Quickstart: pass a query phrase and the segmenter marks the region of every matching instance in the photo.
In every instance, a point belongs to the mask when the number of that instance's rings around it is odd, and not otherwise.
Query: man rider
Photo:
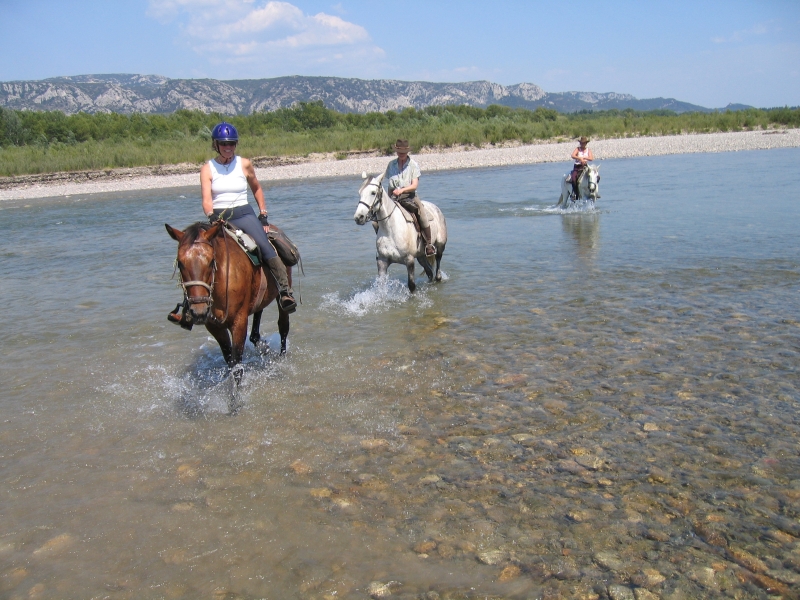
[[[421,170],[416,162],[408,156],[410,149],[408,139],[398,139],[393,147],[397,154],[397,158],[391,161],[387,167],[386,174],[388,178],[388,186],[391,197],[398,201],[402,207],[416,215],[419,222],[421,232],[425,245],[425,252],[426,256],[436,255],[436,249],[431,242],[431,230],[429,220],[421,201],[416,195]]]

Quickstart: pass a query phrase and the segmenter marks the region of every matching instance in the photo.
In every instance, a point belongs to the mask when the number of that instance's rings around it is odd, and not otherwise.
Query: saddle
[[[585,175],[587,168],[583,168],[578,171],[578,175],[576,183],[580,183],[585,176]],[[572,172],[565,174],[565,181],[570,182],[571,182]]]
[[[418,235],[421,235],[421,229],[417,214],[411,211],[404,206],[405,203],[414,198],[414,197],[407,194],[403,194],[398,198],[393,200],[400,209],[407,223],[412,223]]]
[[[401,212],[408,223],[412,223],[417,235],[417,241],[422,243],[426,256],[431,256],[437,252],[432,243],[432,240],[428,239],[431,235],[430,225],[424,232],[419,220],[419,214],[403,204],[416,197],[415,193],[408,194],[403,194],[395,201],[397,206],[401,207]],[[419,204],[414,203],[413,206],[416,210],[425,211],[426,209],[420,200]]]
[[[300,254],[298,248],[280,228],[270,223],[268,235],[269,240],[284,264],[288,267],[291,267],[300,264],[301,273],[304,273]],[[226,222],[223,229],[227,235],[231,237],[247,255],[254,266],[260,266],[262,261],[258,248],[252,237]]]

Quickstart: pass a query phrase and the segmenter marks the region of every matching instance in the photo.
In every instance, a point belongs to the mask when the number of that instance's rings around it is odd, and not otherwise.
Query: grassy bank
[[[669,111],[636,112],[630,109],[566,114],[543,108],[534,111],[495,106],[484,109],[465,106],[430,107],[423,110],[406,109],[401,112],[346,114],[328,110],[320,103],[301,103],[293,108],[233,117],[196,111],[181,111],[168,115],[79,114],[66,116],[62,113],[0,110],[0,176],[201,162],[214,155],[210,148],[210,129],[222,119],[236,124],[242,138],[239,151],[243,156],[301,156],[316,152],[336,152],[380,150],[390,153],[391,144],[398,137],[408,138],[414,147],[493,144],[515,140],[526,143],[587,135],[596,138],[607,138],[763,129],[774,127],[800,128],[800,108],[755,109],[733,112],[675,114]]]

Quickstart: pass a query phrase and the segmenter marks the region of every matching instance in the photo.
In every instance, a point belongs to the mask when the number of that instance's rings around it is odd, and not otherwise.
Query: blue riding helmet
[[[232,124],[225,122],[221,122],[214,127],[211,136],[213,141],[219,141],[238,142],[239,138],[237,130]]]

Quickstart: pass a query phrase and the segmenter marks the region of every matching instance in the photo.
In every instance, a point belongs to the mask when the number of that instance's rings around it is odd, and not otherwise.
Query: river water
[[[204,329],[185,332],[164,318],[181,296],[171,276],[176,247],[162,223],[182,228],[201,216],[196,187],[2,203],[0,209],[6,233],[0,243],[0,301],[3,316],[0,412],[0,597],[5,598],[540,598],[789,598],[800,585],[800,352],[798,204],[792,183],[800,177],[800,148],[603,161],[600,199],[596,209],[563,214],[553,209],[565,163],[424,174],[421,196],[441,206],[450,227],[441,283],[430,286],[418,267],[418,291],[407,293],[404,268],[394,265],[386,282],[376,281],[373,229],[353,223],[360,180],[338,179],[271,184],[266,191],[271,218],[300,246],[306,275],[294,278],[303,303],[292,317],[288,356],[263,355],[247,344],[241,412],[226,415],[231,388],[218,348]],[[267,307],[261,329],[275,347],[277,309]]]

